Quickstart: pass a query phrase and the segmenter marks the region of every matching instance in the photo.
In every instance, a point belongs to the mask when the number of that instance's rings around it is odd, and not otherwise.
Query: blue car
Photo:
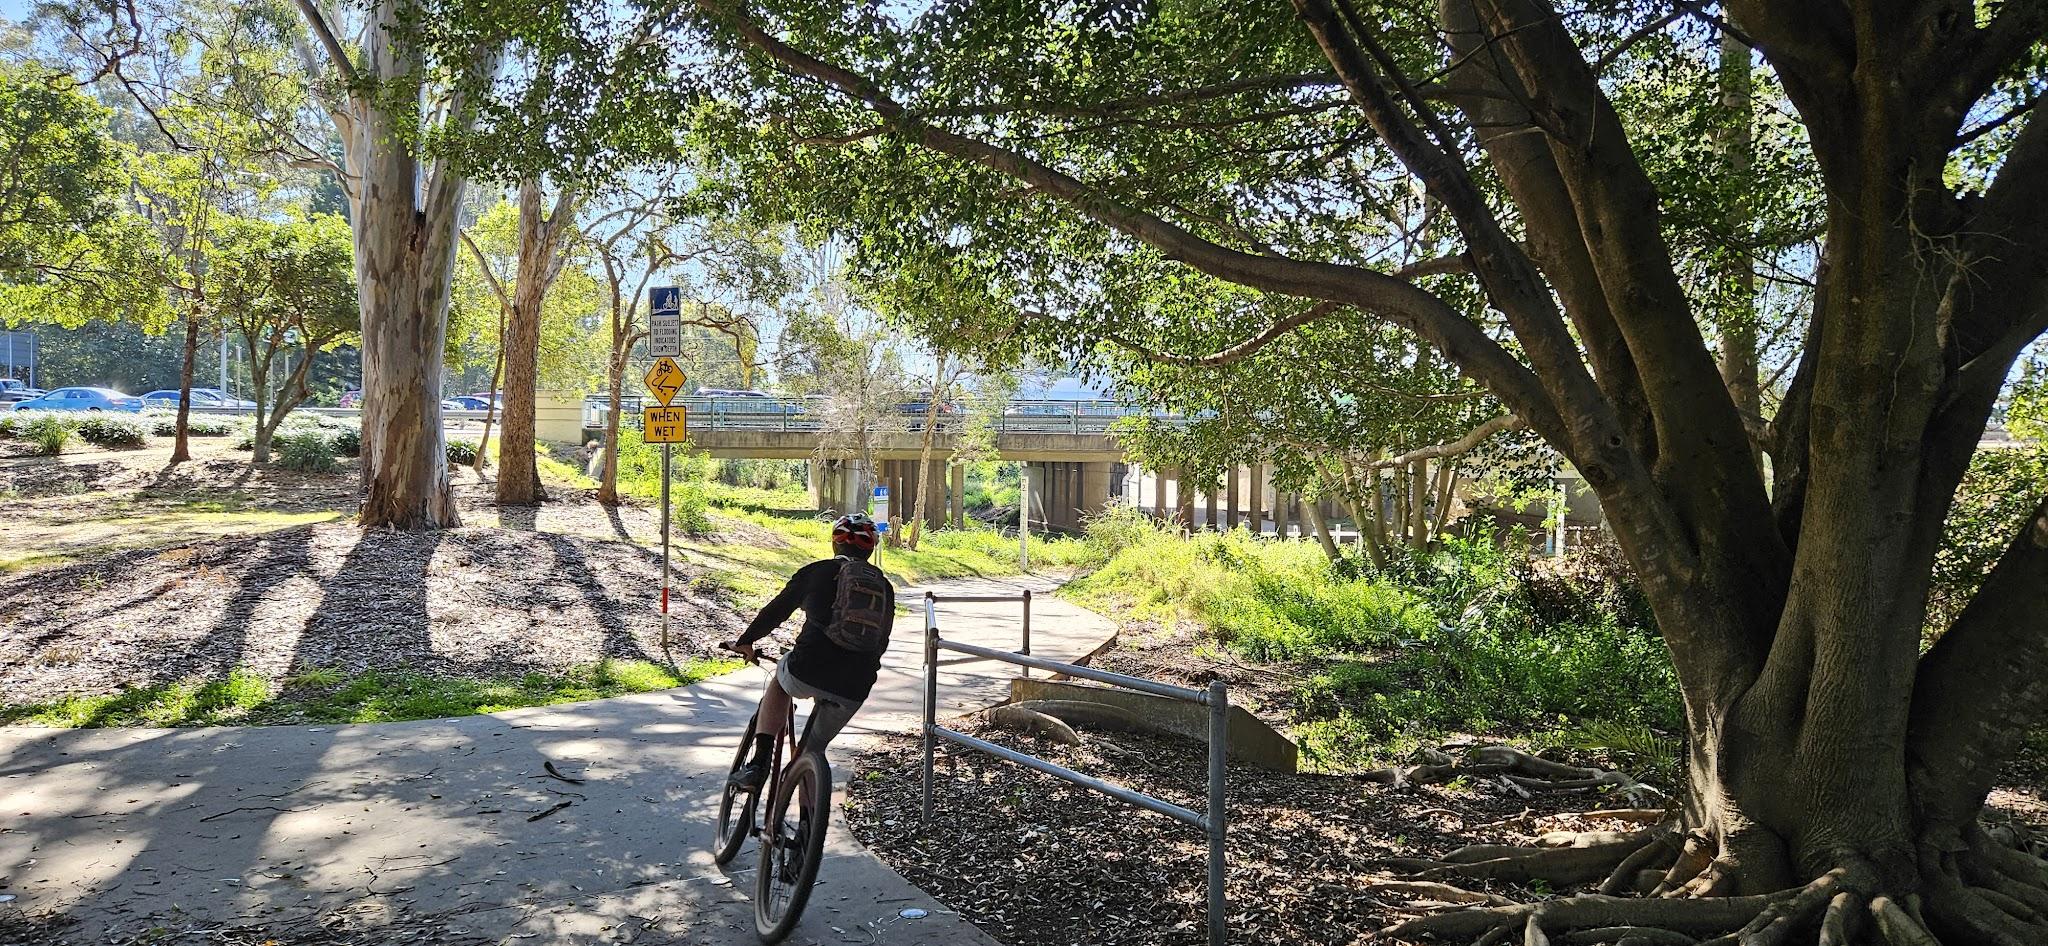
[[[112,389],[88,387],[64,387],[15,404],[15,410],[102,411],[141,412],[144,406],[141,398],[133,397]]]
[[[235,398],[218,389],[210,388],[193,388],[192,392],[193,406],[199,409],[239,409],[252,410],[255,406],[253,401]],[[180,397],[178,389],[165,389],[146,393],[140,397],[148,407],[163,409],[175,409],[179,403]]]

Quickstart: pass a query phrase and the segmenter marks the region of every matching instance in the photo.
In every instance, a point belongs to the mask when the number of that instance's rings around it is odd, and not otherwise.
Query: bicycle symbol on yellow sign
[[[675,360],[669,357],[661,357],[654,362],[644,377],[646,386],[664,406],[671,404],[686,383],[686,376]]]

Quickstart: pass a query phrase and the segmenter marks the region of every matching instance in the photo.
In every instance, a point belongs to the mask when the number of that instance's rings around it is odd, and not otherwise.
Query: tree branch
[[[1940,828],[1959,831],[1971,824],[2003,761],[2048,709],[2048,500],[2039,504],[1961,614],[1921,660],[1914,684],[1908,743],[1908,773],[1923,811]]]
[[[1263,290],[1357,306],[1416,332],[1488,384],[1506,402],[1541,428],[1564,437],[1564,422],[1535,375],[1470,320],[1433,295],[1389,275],[1351,266],[1248,253],[1212,243],[1149,213],[1121,203],[1077,179],[1009,149],[935,128],[918,119],[867,78],[793,48],[720,0],[699,0],[699,7],[725,20],[744,40],[784,68],[815,79],[869,107],[901,137],[935,151],[997,170],[1069,205],[1095,221],[1151,245],[1168,255],[1212,276]]]
[[[1218,367],[1231,364],[1250,356],[1296,328],[1315,322],[1341,311],[1345,306],[1324,300],[1313,305],[1303,312],[1276,320],[1259,333],[1206,355],[1185,355],[1162,352],[1146,347],[1113,330],[1105,330],[1100,333],[1106,341],[1156,362],[1191,367]]]
[[[1455,441],[1424,447],[1390,458],[1372,461],[1367,468],[1373,470],[1402,467],[1419,461],[1443,459],[1467,454],[1497,434],[1526,428],[1526,424],[1514,415],[1504,415],[1489,419]]]
[[[358,73],[347,51],[332,29],[325,14],[313,0],[297,0],[297,5],[312,31],[326,51],[332,65],[348,86],[354,87],[358,80]]]
[[[503,306],[511,306],[510,297],[498,277],[492,270],[485,256],[466,229],[460,231],[459,236],[462,243],[468,248],[478,264],[494,294]]]

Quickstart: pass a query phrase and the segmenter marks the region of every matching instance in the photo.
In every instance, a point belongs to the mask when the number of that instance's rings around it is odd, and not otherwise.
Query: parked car
[[[467,394],[453,396],[448,400],[463,405],[460,409],[471,411],[482,411],[495,410],[499,412],[503,411],[503,401],[486,394]]]
[[[17,402],[40,396],[46,393],[44,390],[30,387],[20,380],[12,378],[0,378],[0,404]]]
[[[65,387],[50,391],[43,395],[16,403],[14,410],[117,411],[139,413],[143,408],[143,400],[112,389],[88,387]]]
[[[337,403],[340,408],[354,408],[359,407],[363,392],[359,389],[352,389],[344,391]]]
[[[470,409],[458,401],[450,399],[445,399],[440,402],[441,411],[465,411]]]
[[[253,410],[256,406],[253,401],[233,397],[220,389],[208,388],[193,388],[192,393],[193,407],[203,409],[236,409]],[[175,409],[179,402],[179,391],[175,389],[165,389],[146,393],[140,397],[147,408]]]

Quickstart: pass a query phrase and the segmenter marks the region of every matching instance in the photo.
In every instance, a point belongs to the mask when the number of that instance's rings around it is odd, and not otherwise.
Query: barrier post
[[[1227,902],[1225,888],[1226,824],[1225,773],[1228,726],[1228,699],[1225,684],[1219,680],[1211,680],[1208,690],[1209,727],[1208,786],[1209,794],[1205,825],[1208,837],[1208,929],[1210,946],[1225,946],[1226,936]]]
[[[1032,591],[1026,588],[1022,594],[1022,624],[1021,653],[1028,655],[1032,654],[1031,618]],[[1026,666],[1021,668],[1023,676],[1028,678],[1031,674],[1031,668]]]
[[[934,595],[927,591],[925,598],[925,631],[924,654],[925,676],[922,734],[922,769],[921,823],[928,826],[932,815],[934,770],[936,705],[937,627]]]

